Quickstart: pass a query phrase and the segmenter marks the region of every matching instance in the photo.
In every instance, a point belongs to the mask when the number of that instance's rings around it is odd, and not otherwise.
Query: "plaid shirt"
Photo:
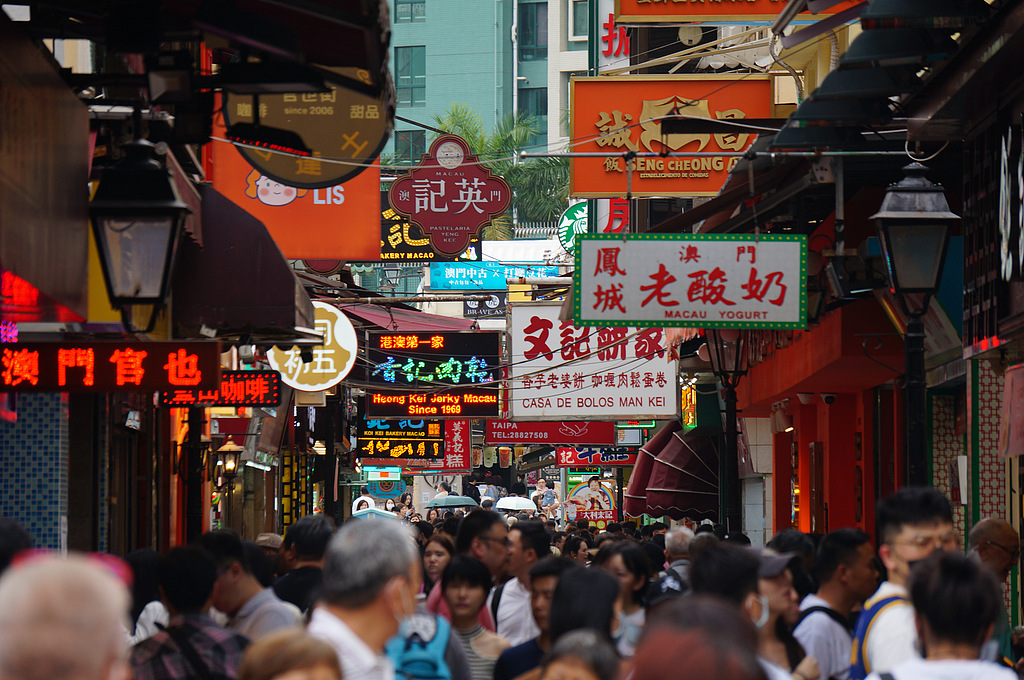
[[[239,634],[226,630],[204,614],[186,614],[171,619],[169,628],[184,630],[188,640],[205,663],[211,677],[234,678],[248,640]],[[134,646],[131,651],[130,660],[135,680],[190,680],[201,676],[193,667],[166,630],[163,630]]]

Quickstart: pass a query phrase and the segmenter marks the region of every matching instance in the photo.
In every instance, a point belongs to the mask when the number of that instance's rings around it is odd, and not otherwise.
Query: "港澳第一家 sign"
[[[509,412],[512,420],[621,420],[643,418],[674,418],[678,415],[679,393],[676,377],[676,362],[668,358],[662,328],[576,327],[573,322],[559,320],[560,304],[512,304],[509,328],[511,347]]]
[[[806,279],[807,245],[806,236],[647,234],[626,236],[582,235],[576,256],[574,318],[578,325],[783,329],[806,327]]]
[[[740,155],[753,141],[757,130],[737,127],[735,132],[714,134],[708,133],[662,134],[663,117],[674,115],[722,120],[770,117],[772,108],[772,82],[769,76],[655,76],[603,76],[571,79],[571,137],[578,141],[573,148],[573,152],[608,153],[608,157],[577,157],[570,160],[570,196],[582,198],[618,198],[627,195],[627,164],[622,155],[628,152],[673,154],[666,157],[637,157],[632,162],[631,193],[633,197],[670,196],[716,196]],[[703,154],[687,156],[688,151]]]

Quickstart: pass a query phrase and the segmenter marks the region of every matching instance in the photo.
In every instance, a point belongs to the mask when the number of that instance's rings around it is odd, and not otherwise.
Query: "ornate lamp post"
[[[706,332],[709,357],[714,375],[718,378],[724,388],[725,416],[725,447],[719,459],[720,516],[728,531],[741,531],[741,512],[738,474],[737,405],[736,388],[748,369],[748,352],[749,332],[732,329],[715,329]]]
[[[237,475],[240,461],[240,456],[245,447],[235,444],[229,436],[224,444],[217,450],[217,475],[221,481],[216,484],[218,490],[223,490],[226,486],[228,494],[227,505],[230,514],[232,497],[233,481]]]
[[[908,319],[905,340],[905,385],[904,392],[906,485],[927,485],[926,379],[923,316],[927,311],[931,298],[938,290],[952,226],[960,217],[950,212],[942,187],[932,183],[924,177],[928,169],[919,163],[913,163],[903,168],[906,178],[889,187],[878,213],[873,216],[882,245],[892,293],[896,295]]]
[[[152,330],[157,313],[167,297],[179,235],[190,209],[180,199],[169,172],[156,158],[155,145],[145,140],[137,139],[124,145],[125,158],[105,171],[90,206],[91,221],[109,297],[112,304],[121,309],[128,326],[126,307],[136,304],[154,305],[149,324],[143,331]]]

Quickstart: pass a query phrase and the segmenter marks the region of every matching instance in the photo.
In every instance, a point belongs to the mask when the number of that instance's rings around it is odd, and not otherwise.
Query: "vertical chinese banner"
[[[445,430],[445,457],[440,461],[432,461],[425,472],[436,475],[439,471],[448,474],[462,472],[469,473],[471,469],[471,453],[470,420],[448,420],[444,422]]]

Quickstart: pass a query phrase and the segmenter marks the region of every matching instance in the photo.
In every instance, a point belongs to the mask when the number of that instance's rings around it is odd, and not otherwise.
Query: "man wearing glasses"
[[[994,518],[986,518],[978,522],[970,531],[968,537],[968,549],[971,556],[991,568],[1001,582],[1005,582],[1014,566],[1018,564],[1020,557],[1020,540],[1012,525],[1002,520]],[[993,636],[982,649],[983,658],[1013,667],[1017,660],[1012,647],[1009,622],[1004,609],[997,623]]]
[[[881,543],[877,554],[887,570],[888,578],[865,603],[854,632],[850,680],[862,680],[871,672],[886,673],[896,664],[908,658],[919,656],[914,610],[909,600],[906,584],[912,565],[938,550],[955,551],[961,547],[960,536],[954,531],[951,505],[944,495],[932,488],[908,487],[879,502],[875,516]]]

